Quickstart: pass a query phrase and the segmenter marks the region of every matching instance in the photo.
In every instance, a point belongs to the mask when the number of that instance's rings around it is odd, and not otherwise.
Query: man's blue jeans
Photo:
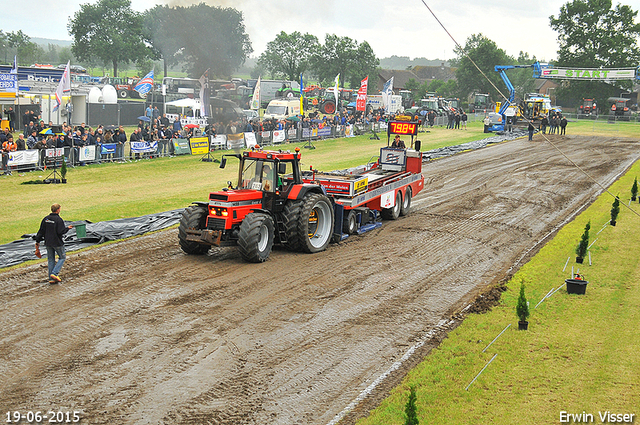
[[[46,246],[47,250],[48,267],[49,275],[58,275],[63,265],[66,258],[66,253],[64,245],[56,247]],[[58,256],[58,260],[56,263],[55,257],[56,253]]]

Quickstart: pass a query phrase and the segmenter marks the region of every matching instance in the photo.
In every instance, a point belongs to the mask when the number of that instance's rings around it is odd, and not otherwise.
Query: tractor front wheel
[[[320,252],[326,249],[331,239],[333,233],[334,221],[334,213],[332,205],[329,199],[324,194],[311,194],[305,198],[300,213],[298,223],[298,240],[303,251],[309,253],[315,253]]]
[[[179,243],[181,248],[185,253],[193,255],[201,255],[206,254],[209,250],[211,246],[187,240],[187,229],[201,230],[206,228],[206,220],[208,213],[206,206],[192,205],[187,208],[183,211],[178,230],[179,234]]]
[[[400,212],[400,216],[405,216],[409,214],[411,208],[412,196],[412,190],[411,186],[407,186],[404,198]]]
[[[238,245],[240,253],[245,260],[250,262],[259,263],[266,261],[268,259],[274,243],[274,224],[272,219],[269,215],[262,213],[248,213],[240,225],[239,234]]]

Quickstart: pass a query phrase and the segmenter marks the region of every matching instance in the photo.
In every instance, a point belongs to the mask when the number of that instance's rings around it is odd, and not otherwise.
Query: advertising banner
[[[355,137],[355,135],[353,133],[353,127],[352,125],[349,125],[345,126],[345,137]]]
[[[101,147],[101,153],[102,155],[115,154],[117,144],[113,143],[114,144],[102,144]]]
[[[317,130],[317,135],[320,137],[330,137],[331,135],[331,128],[330,126],[326,126],[322,128]]]
[[[209,151],[209,142],[208,137],[199,137],[197,138],[192,138],[189,140],[191,152],[192,155],[206,155]]]
[[[368,82],[368,76],[361,81],[361,85],[358,91],[356,102],[356,111],[365,111],[366,109],[367,96]]]
[[[289,140],[293,140],[297,138],[297,130],[292,128],[288,130],[288,138]]]
[[[239,133],[235,134],[228,134],[227,137],[227,145],[229,149],[240,150],[244,148],[245,142],[244,137],[244,133]]]
[[[285,140],[286,136],[286,132],[283,130],[276,130],[274,131],[273,132],[273,138],[272,143],[276,144],[279,143],[283,143]]]
[[[158,143],[157,141],[137,141],[135,142],[131,142],[131,152],[136,153],[144,153],[155,152],[157,151]]]
[[[31,164],[36,165],[38,164],[39,150],[33,149],[34,150],[29,150],[12,152],[8,154],[8,166],[27,165]]]
[[[87,146],[79,147],[79,159],[81,162],[88,161],[94,161],[96,157],[96,146],[94,145],[91,145]],[[138,142],[132,142],[132,144],[135,143],[140,143]],[[133,146],[132,149],[133,151]]]
[[[0,98],[9,98],[13,99],[16,97],[16,93],[18,85],[18,78],[17,74],[13,73],[7,74],[0,74]]]
[[[219,149],[223,149],[221,150],[227,149],[227,135],[218,135],[214,136],[211,136],[210,145],[210,149],[212,150]]]
[[[542,70],[542,78],[578,79],[583,80],[587,79],[607,81],[608,80],[633,80],[635,75],[635,69],[605,69],[583,68],[551,68]]]
[[[251,148],[256,146],[257,144],[255,133],[251,132],[246,132],[248,133],[244,133],[244,137],[246,148],[250,149]]]
[[[190,154],[191,153],[188,140],[186,139],[178,138],[174,138],[176,139],[172,139],[172,141],[174,148],[174,153],[175,155],[179,155]]]
[[[50,149],[46,149],[45,152],[45,156],[48,158],[55,158],[62,157],[64,154],[64,148],[52,148]]]

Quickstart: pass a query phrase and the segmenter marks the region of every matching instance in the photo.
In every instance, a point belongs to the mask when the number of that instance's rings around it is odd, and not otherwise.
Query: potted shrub
[[[583,260],[586,255],[589,244],[589,240],[590,220],[586,225],[580,242],[576,249],[576,255],[577,253],[576,262],[579,263],[583,263]]]
[[[584,295],[586,292],[586,287],[589,282],[585,280],[584,276],[577,273],[572,276],[574,277],[565,280],[568,294],[575,294]]]
[[[528,303],[525,294],[525,288],[524,281],[521,281],[520,292],[517,302],[516,309],[516,314],[519,319],[519,330],[528,330],[528,322],[527,320],[530,314]]]
[[[616,224],[617,217],[620,211],[619,202],[619,198],[617,195],[612,205],[611,212],[610,210],[611,217],[610,224],[613,226],[617,225]]]
[[[63,158],[60,170],[62,184],[67,182],[66,178],[67,170],[66,162],[64,158]]]
[[[637,176],[634,180],[634,182],[631,189],[631,201],[635,201],[638,194],[638,189]]]
[[[414,386],[410,386],[410,391],[409,398],[405,406],[405,414],[406,416],[405,421],[405,425],[419,425],[419,421],[417,415],[416,398],[416,391]]]

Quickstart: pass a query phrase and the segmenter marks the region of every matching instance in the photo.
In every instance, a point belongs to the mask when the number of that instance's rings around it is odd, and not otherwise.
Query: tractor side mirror
[[[286,174],[287,168],[286,163],[280,162],[278,165],[278,174]]]
[[[225,157],[222,157],[219,168],[224,169],[226,166],[226,161],[227,161]]]

